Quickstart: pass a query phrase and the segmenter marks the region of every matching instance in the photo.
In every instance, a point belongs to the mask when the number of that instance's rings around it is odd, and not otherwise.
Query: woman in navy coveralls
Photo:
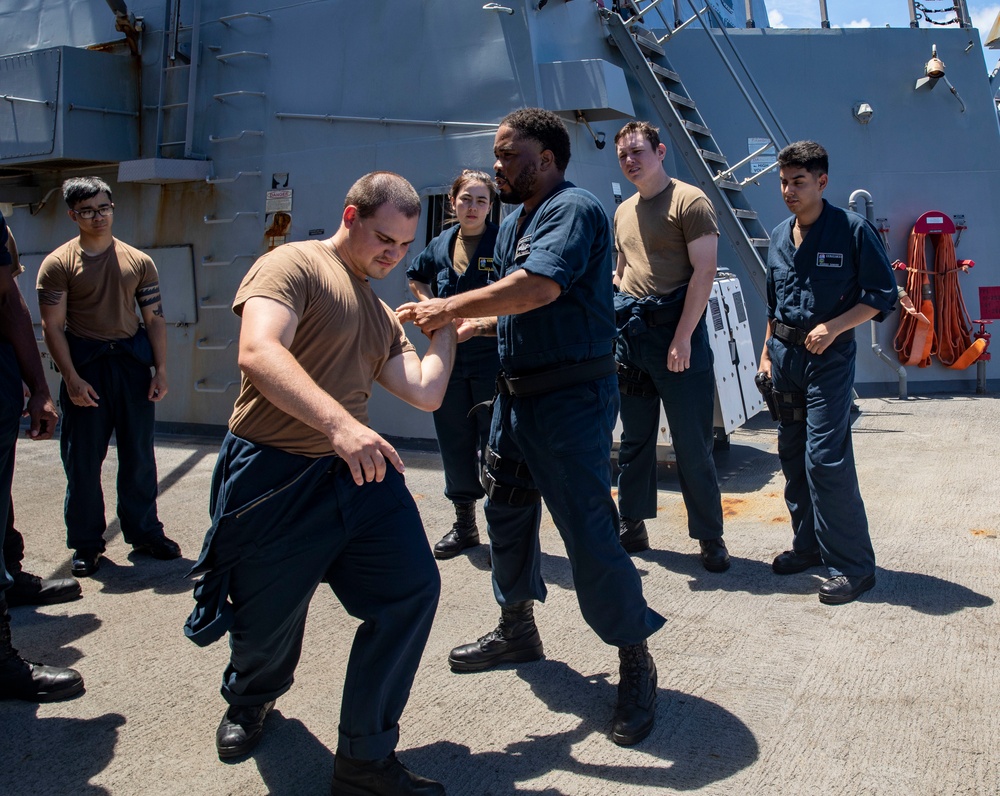
[[[496,338],[475,336],[458,345],[454,366],[443,404],[432,414],[445,474],[445,496],[455,504],[456,520],[452,527],[434,547],[435,558],[452,558],[465,549],[480,544],[475,512],[476,502],[484,496],[480,475],[487,444],[491,416],[489,411],[470,412],[476,405],[493,399],[496,377],[500,367]],[[492,178],[483,171],[464,170],[451,185],[450,201],[457,223],[433,239],[407,270],[410,288],[418,300],[447,297],[484,286],[497,279],[493,258],[498,227],[487,219],[497,190]]]

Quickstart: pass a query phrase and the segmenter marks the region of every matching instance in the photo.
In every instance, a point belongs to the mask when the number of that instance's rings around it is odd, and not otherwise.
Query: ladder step
[[[726,158],[724,155],[704,149],[697,149],[698,152],[704,160],[711,161],[723,164],[728,165]]]
[[[742,192],[743,188],[738,182],[726,180],[718,180],[716,183],[719,188],[735,192]]]
[[[670,91],[664,91],[669,101],[670,101],[676,105],[680,105],[689,108],[694,109],[697,107],[695,101],[689,98]]]
[[[665,53],[664,49],[657,43],[655,38],[649,31],[643,30],[635,30],[633,34],[635,41],[642,49],[660,56],[663,56]]]
[[[768,248],[770,244],[769,238],[751,238],[750,241],[752,245],[756,248]]]
[[[712,135],[711,130],[707,127],[698,123],[685,120],[682,123],[685,128],[690,132],[710,137]]]
[[[648,64],[653,72],[658,78],[668,80],[675,83],[681,83],[681,79],[678,73],[651,62]]]
[[[758,214],[756,211],[743,209],[733,208],[734,215],[738,218],[745,219],[754,220],[758,218]]]

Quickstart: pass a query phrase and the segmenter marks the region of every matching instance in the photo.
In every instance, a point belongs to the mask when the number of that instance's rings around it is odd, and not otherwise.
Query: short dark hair
[[[779,153],[777,159],[780,168],[794,167],[803,168],[815,176],[828,174],[829,161],[827,152],[823,146],[813,141],[805,140],[792,143],[782,149]]]
[[[516,131],[519,137],[527,137],[538,141],[544,149],[550,150],[554,154],[556,168],[561,172],[566,171],[571,155],[571,147],[570,138],[565,124],[561,118],[550,111],[539,108],[524,108],[510,113],[500,121],[500,125],[510,127]]]
[[[648,121],[640,121],[634,120],[625,124],[621,130],[615,135],[614,142],[616,146],[623,137],[634,133],[638,133],[647,139],[653,149],[656,150],[661,142],[659,135],[659,129],[654,126]]]
[[[469,183],[480,183],[484,185],[488,188],[491,201],[496,198],[498,192],[495,180],[491,175],[484,171],[469,169],[464,169],[456,178],[453,182],[450,191],[449,195],[453,201],[465,185]]]
[[[365,175],[356,181],[349,190],[345,198],[344,207],[353,206],[357,208],[359,217],[364,218],[372,217],[382,205],[390,204],[407,218],[418,216],[420,212],[420,198],[413,186],[403,177],[395,173],[387,171],[376,171]]]
[[[63,199],[71,210],[80,202],[91,198],[102,192],[107,194],[109,201],[112,201],[112,192],[107,183],[95,176],[76,177],[65,180],[62,186]]]

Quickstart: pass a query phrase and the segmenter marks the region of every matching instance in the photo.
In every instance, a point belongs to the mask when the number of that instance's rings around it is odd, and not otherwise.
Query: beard
[[[522,170],[513,183],[508,183],[507,191],[501,190],[499,194],[501,201],[508,204],[522,204],[533,192],[537,170],[533,163],[527,166]]]

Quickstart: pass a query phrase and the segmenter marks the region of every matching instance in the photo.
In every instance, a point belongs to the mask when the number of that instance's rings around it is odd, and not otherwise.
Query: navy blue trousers
[[[23,403],[20,378],[17,378],[17,401],[10,395],[1,394],[6,390],[0,390],[0,521],[0,583],[0,600],[4,599],[3,594],[13,582],[8,573],[4,555],[6,531],[8,524],[8,513],[10,506],[10,493],[14,469],[16,440],[20,426],[20,420]],[[0,351],[0,358],[5,354]]]
[[[333,456],[316,460],[256,445],[229,434],[223,443],[214,477],[213,526],[197,569],[228,577],[228,595],[232,602],[231,659],[223,677],[222,695],[230,704],[253,705],[275,699],[290,689],[299,657],[309,603],[319,583],[325,580],[349,614],[361,620],[349,657],[341,705],[339,750],[353,758],[380,759],[393,752],[398,740],[398,726],[431,626],[440,591],[440,578],[415,504],[399,472],[389,467],[383,481],[356,486],[345,463]],[[228,558],[226,573],[213,573]]]
[[[24,542],[23,537],[15,527],[14,507],[12,497],[9,502],[7,516],[4,526],[4,534],[2,538],[2,556],[3,566],[7,569],[8,573],[13,574],[21,571],[21,564],[24,552]]]
[[[621,395],[622,433],[619,454],[619,508],[622,516],[635,520],[655,517],[657,512],[656,447],[661,401],[667,418],[677,465],[678,478],[688,518],[689,537],[702,540],[719,538],[724,534],[721,495],[713,455],[714,440],[713,435],[715,388],[712,353],[705,320],[703,316],[691,338],[691,366],[683,372],[670,372],[666,363],[676,324],[670,323],[649,328],[640,334],[621,333],[616,346],[616,359],[625,366],[639,369],[650,376],[658,394],[653,396]]]
[[[851,392],[855,373],[856,343],[852,340],[833,345],[820,355],[811,354],[802,346],[792,346],[772,337],[767,342],[772,364],[772,379],[776,391],[804,394],[806,402],[806,421],[800,422],[780,421],[778,427],[778,450],[783,473],[786,479],[785,496],[794,533],[793,548],[800,553],[820,552],[831,575],[865,576],[874,573],[875,561],[866,514],[858,483],[854,459],[850,423]]]
[[[133,546],[163,536],[163,527],[157,516],[156,501],[158,490],[153,441],[154,403],[147,398],[151,376],[149,367],[123,353],[102,356],[77,368],[79,375],[93,386],[99,396],[98,407],[83,407],[72,404],[64,382],[60,388],[60,404],[63,414],[60,449],[67,480],[64,509],[68,548],[89,551],[103,551],[106,547],[103,535],[107,527],[101,477],[101,469],[114,432],[118,457],[117,486],[117,512],[124,540]]]
[[[611,493],[610,449],[619,400],[616,376],[529,397],[498,396],[494,409],[489,445],[506,461],[527,464],[531,480],[493,472],[497,481],[512,486],[539,490],[565,545],[571,565],[576,593],[584,619],[603,641],[616,647],[637,644],[662,627],[666,620],[647,606],[635,566],[619,544],[618,515]],[[544,600],[547,593],[541,574],[539,531],[542,509],[539,501],[519,507],[486,499],[485,510],[491,544],[493,586],[496,599],[502,605],[528,600]]]
[[[488,410],[480,410],[470,417],[469,413],[473,406],[491,399],[494,394],[497,374],[500,368],[499,357],[495,350],[473,355],[462,355],[460,346],[441,407],[432,414],[444,470],[446,498],[456,503],[475,502],[484,496],[481,480],[481,469],[489,435],[491,417]]]

